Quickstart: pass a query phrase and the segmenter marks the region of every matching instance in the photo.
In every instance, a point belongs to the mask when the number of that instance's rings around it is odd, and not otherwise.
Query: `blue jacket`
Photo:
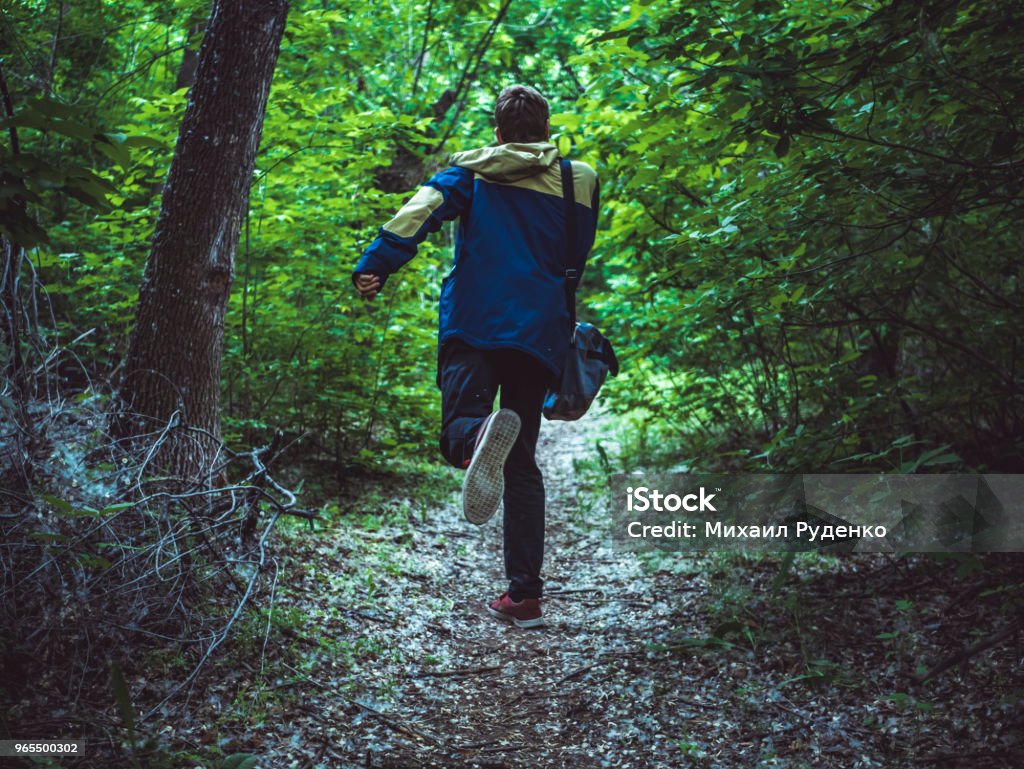
[[[417,245],[446,221],[459,217],[453,266],[442,284],[439,311],[439,343],[455,337],[478,349],[515,348],[536,356],[557,375],[567,354],[570,332],[565,297],[565,269],[582,270],[595,237],[598,189],[596,172],[584,162],[572,161],[577,229],[574,264],[566,265],[566,226],[558,150],[554,145],[545,142],[499,145],[452,155],[451,166],[430,179],[382,229],[360,259],[353,276],[363,273],[378,275],[383,282],[416,254]]]

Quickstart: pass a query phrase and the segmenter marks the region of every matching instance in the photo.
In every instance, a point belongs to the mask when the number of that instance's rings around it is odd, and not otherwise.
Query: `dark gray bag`
[[[560,163],[567,232],[567,254],[565,276],[565,292],[570,321],[570,346],[561,374],[556,383],[547,389],[542,409],[543,416],[549,420],[576,420],[584,415],[597,395],[609,372],[614,376],[618,374],[619,364],[610,343],[593,324],[577,322],[575,302],[576,290],[579,280],[579,271],[571,267],[576,261],[575,249],[576,225],[574,188],[571,163],[563,158]]]

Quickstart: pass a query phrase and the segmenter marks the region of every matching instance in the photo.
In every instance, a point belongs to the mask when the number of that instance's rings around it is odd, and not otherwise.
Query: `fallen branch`
[[[649,606],[653,603],[653,599],[621,596],[615,597],[607,597],[600,594],[596,595],[589,595],[579,600],[585,603],[625,603],[640,606]],[[590,593],[593,591],[585,590],[567,590],[565,591],[549,591],[545,593],[545,598],[558,600],[567,597],[572,594],[579,593]]]
[[[557,687],[566,682],[582,675],[587,672],[604,664],[609,661],[618,657],[629,656],[634,656],[644,653],[637,651],[605,651],[598,654],[599,659],[595,662],[581,667],[567,674],[557,681],[553,686]]]
[[[336,698],[350,707],[356,707],[373,716],[387,727],[405,736],[430,742],[436,745],[444,745],[443,741],[431,735],[406,726],[399,722],[392,716],[356,700],[351,700],[340,696]],[[288,669],[308,682],[325,691],[334,692],[334,687],[312,678],[286,663],[281,663]],[[310,705],[304,709],[320,721],[331,723]]]
[[[470,743],[463,745],[449,744],[450,748],[461,751],[474,751],[478,753],[491,753],[508,752],[522,750],[532,746],[524,743],[513,743],[504,745],[497,741],[485,741],[487,742]]]
[[[365,704],[358,701],[350,701],[355,705],[376,718],[382,723],[397,732],[414,739],[427,741],[437,745],[444,745],[443,741],[429,734],[408,727],[397,721],[393,717]]]
[[[587,665],[577,669],[565,675],[555,683],[556,687],[597,667],[600,663],[592,663],[594,664]]]
[[[420,671],[408,674],[409,678],[426,677],[438,677],[461,676],[483,674],[500,670],[501,665],[494,665],[485,667],[471,668],[464,668],[441,671]]]
[[[922,676],[913,676],[912,680],[919,685],[949,669],[964,662],[986,650],[1014,636],[1020,632],[1024,618],[1019,618],[1008,626],[968,647],[949,656],[934,666]]]
[[[920,756],[913,759],[915,763],[934,763],[955,762],[962,765],[964,761],[969,761],[973,759],[988,758],[998,756],[1004,756],[1009,757],[1017,753],[1016,752],[1024,743],[1019,742],[1014,745],[1008,746],[1000,750],[977,751],[968,753],[962,752],[936,754],[925,756]]]

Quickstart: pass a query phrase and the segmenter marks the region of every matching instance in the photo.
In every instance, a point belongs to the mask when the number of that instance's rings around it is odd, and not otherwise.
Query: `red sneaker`
[[[513,601],[506,591],[489,605],[488,610],[491,615],[501,620],[511,622],[521,628],[530,628],[539,627],[544,624],[539,599],[535,598],[525,598],[518,602]]]

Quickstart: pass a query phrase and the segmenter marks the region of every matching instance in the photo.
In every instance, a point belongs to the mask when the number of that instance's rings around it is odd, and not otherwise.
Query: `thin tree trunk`
[[[0,272],[0,304],[3,314],[2,325],[7,356],[3,370],[4,379],[13,380],[21,395],[23,371],[23,365],[21,357],[21,333],[19,327],[21,312],[18,284],[20,277],[23,254],[22,248],[16,243],[0,238],[3,259],[2,272]],[[15,116],[13,103],[1,62],[0,64],[0,97],[2,101],[4,117],[12,121]],[[20,155],[20,142],[16,126],[12,123],[8,128],[12,155]],[[14,206],[19,212],[24,213],[25,203],[21,196],[16,196],[12,201]],[[0,182],[8,181],[0,176]]]
[[[225,317],[232,281],[240,225],[248,206],[248,195],[268,96],[288,10],[288,0],[215,0],[199,55],[198,68],[163,195],[162,205],[143,279],[118,407],[111,422],[112,433],[121,438],[148,436],[147,443],[159,438],[160,445],[150,456],[154,469],[168,470],[186,482],[201,479],[213,463],[220,441],[219,393]]]
[[[195,83],[198,69],[199,59],[199,52],[191,47],[186,40],[186,45],[183,50],[181,62],[176,77],[175,90],[188,87],[190,88]],[[195,25],[189,31],[189,41],[203,30],[200,25]]]
[[[24,332],[21,326],[23,312],[20,283],[25,254],[21,244],[0,236],[0,330],[0,346],[4,355],[0,380],[0,391],[6,391],[14,404],[10,414],[16,428],[8,452],[11,460],[8,469],[0,468],[0,485],[13,491],[30,493],[34,456],[38,437],[29,407],[30,387],[22,352],[22,339]],[[15,117],[14,106],[3,69],[0,63],[0,98],[3,108],[3,116],[10,120]],[[20,156],[20,141],[16,126],[12,124],[8,126],[11,154]],[[21,218],[26,217],[26,202],[22,196],[16,194],[10,202]],[[0,173],[0,183],[19,184]]]
[[[57,11],[57,21],[56,30],[52,39],[50,47],[50,54],[46,77],[44,92],[44,96],[49,98],[52,91],[56,74],[58,48],[61,42],[63,19],[67,9],[66,4],[62,2],[56,3]]]

